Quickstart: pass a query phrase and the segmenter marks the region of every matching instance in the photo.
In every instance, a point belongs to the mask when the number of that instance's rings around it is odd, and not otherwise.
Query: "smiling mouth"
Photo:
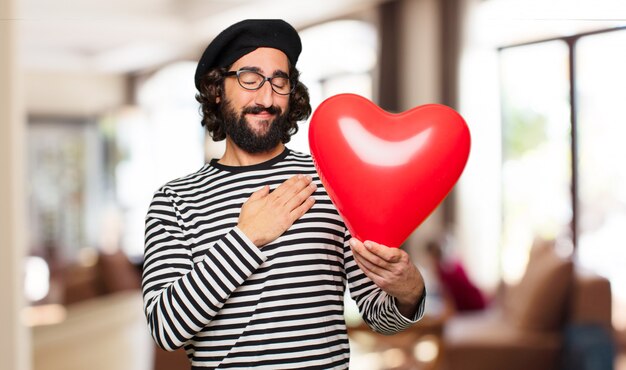
[[[262,111],[264,112],[254,113],[247,113],[247,115],[250,115],[254,117],[273,117],[276,115],[266,111]]]
[[[245,115],[249,117],[248,118],[249,123],[254,124],[265,125],[263,126],[268,125],[275,119],[275,115],[269,113],[263,112],[265,113],[252,114],[252,113]]]
[[[264,107],[260,106],[253,106],[245,109],[243,111],[244,114],[251,114],[255,115],[262,114],[272,115],[272,116],[277,114],[280,113],[280,108],[279,108],[275,106]]]
[[[273,121],[273,115],[267,114],[250,114],[251,116],[246,120],[249,128],[254,132],[258,134],[263,134],[269,131],[271,125]]]
[[[257,106],[255,107],[250,107],[244,110],[243,113],[251,129],[258,132],[263,132],[268,130],[270,125],[272,124],[280,112],[279,108],[273,106],[266,108]]]

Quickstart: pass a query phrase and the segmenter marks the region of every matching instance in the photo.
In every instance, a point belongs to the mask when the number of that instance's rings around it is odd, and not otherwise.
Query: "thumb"
[[[252,194],[249,199],[251,201],[253,201],[261,199],[269,194],[269,187],[267,184],[260,189],[256,191],[253,193]]]

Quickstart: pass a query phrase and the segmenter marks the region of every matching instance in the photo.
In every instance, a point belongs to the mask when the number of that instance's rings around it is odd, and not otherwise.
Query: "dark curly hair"
[[[220,104],[224,101],[223,97],[224,89],[224,75],[228,69],[218,67],[212,69],[204,76],[200,79],[199,86],[199,91],[195,97],[201,106],[200,109],[202,117],[201,123],[205,128],[214,141],[224,140],[226,136],[220,111]],[[291,136],[298,132],[298,122],[305,120],[311,115],[311,109],[309,96],[307,87],[299,81],[300,72],[294,67],[290,68],[289,78],[295,85],[294,91],[290,94],[287,115],[287,124],[282,134],[281,139],[283,143],[289,143]],[[219,104],[218,97],[221,97]]]

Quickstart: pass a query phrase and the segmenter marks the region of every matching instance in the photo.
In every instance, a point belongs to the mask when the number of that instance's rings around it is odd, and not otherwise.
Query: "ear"
[[[220,104],[221,100],[220,96],[216,96],[215,101],[216,104]]]

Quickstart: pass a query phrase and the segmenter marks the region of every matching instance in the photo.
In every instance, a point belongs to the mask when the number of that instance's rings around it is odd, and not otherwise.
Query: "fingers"
[[[369,251],[386,262],[391,263],[395,263],[400,261],[404,252],[400,249],[396,248],[390,248],[372,241],[366,241],[363,243],[367,250]]]
[[[424,281],[419,271],[405,252],[399,249],[392,249],[376,243],[370,242],[362,243],[356,239],[351,239],[350,243],[354,259],[362,272],[384,291],[397,299],[398,310],[406,317],[411,317],[415,312],[418,300],[424,289]]]
[[[300,174],[290,178],[276,188],[271,194],[275,203],[280,206],[285,208],[290,215],[293,223],[311,208],[315,201],[310,197],[318,187],[312,182],[312,177],[310,176]]]
[[[357,264],[362,271],[371,279],[375,281],[380,278],[383,278],[389,271],[385,269],[373,264],[363,257],[356,252],[353,256]]]
[[[362,259],[366,260],[371,264],[387,270],[392,270],[394,265],[401,261],[404,253],[402,250],[394,248],[389,248],[383,245],[370,241],[363,243],[354,238],[350,240],[353,251],[357,253]]]
[[[287,209],[291,211],[295,209],[307,201],[315,191],[318,187],[312,182],[298,192],[293,195],[290,199],[286,199],[287,201],[285,205]]]
[[[249,198],[250,201],[253,201],[261,199],[269,194],[269,187],[267,184],[260,189],[252,193],[250,197]]]
[[[312,183],[312,177],[307,175],[301,175],[296,175],[290,178],[280,185],[272,192],[272,196],[280,202],[288,203],[293,197]]]
[[[309,176],[302,176],[291,186],[291,190],[295,190],[298,192],[291,193],[287,190],[283,195],[284,198],[290,197],[285,205],[290,212],[291,221],[294,222],[305,214],[315,203],[315,199],[311,195],[316,191],[317,187]],[[302,188],[299,188],[306,183],[307,185]]]
[[[256,245],[260,247],[273,241],[281,235],[308,211],[309,211],[316,201],[311,196],[316,189],[316,185],[312,181],[312,176],[296,175],[283,182],[273,192],[267,185],[252,193],[242,206],[237,224],[240,230]]]
[[[360,270],[380,288],[386,291],[388,278],[391,274],[389,271],[379,266],[373,264],[363,257],[358,251],[359,248],[365,249],[362,243],[358,242],[358,243],[351,241],[354,259],[358,266]]]
[[[297,207],[290,213],[291,218],[291,222],[293,223],[300,218],[314,205],[315,201],[316,200],[312,197],[308,197],[306,200]]]

